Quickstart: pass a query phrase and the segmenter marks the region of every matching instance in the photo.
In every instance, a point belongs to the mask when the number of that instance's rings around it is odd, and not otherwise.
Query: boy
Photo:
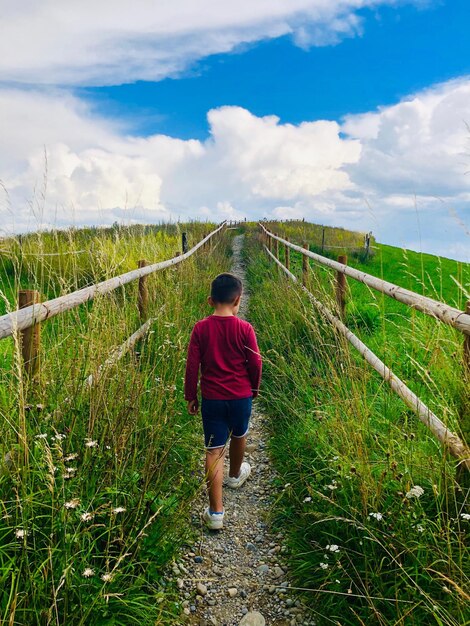
[[[185,381],[185,398],[188,403],[188,412],[193,415],[197,414],[199,408],[197,393],[199,366],[201,371],[201,408],[206,450],[206,477],[209,494],[209,506],[204,512],[204,521],[209,529],[216,530],[223,528],[224,514],[222,492],[224,461],[226,445],[230,441],[229,451],[230,467],[227,487],[239,488],[250,475],[251,467],[247,462],[243,462],[252,404],[252,398],[258,395],[262,364],[253,327],[247,322],[237,317],[242,293],[242,283],[235,275],[224,273],[216,277],[211,284],[211,292],[208,302],[214,309],[213,314],[196,323],[192,332],[188,350]]]

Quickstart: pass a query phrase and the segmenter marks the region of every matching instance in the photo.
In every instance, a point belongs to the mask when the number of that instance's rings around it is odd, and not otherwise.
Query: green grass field
[[[416,416],[314,310],[300,289],[287,280],[263,251],[255,223],[235,231],[227,231],[210,252],[198,253],[180,266],[149,276],[150,316],[156,318],[146,338],[90,388],[84,382],[140,324],[135,283],[43,323],[39,379],[31,383],[23,374],[17,345],[12,338],[0,341],[1,495],[0,542],[0,624],[113,625],[182,623],[176,589],[166,583],[165,569],[190,535],[189,506],[201,484],[198,470],[202,445],[199,421],[187,415],[182,391],[186,348],[193,322],[209,313],[206,302],[210,279],[230,267],[231,233],[246,232],[245,257],[251,296],[249,317],[256,329],[264,361],[264,376],[260,402],[267,419],[271,457],[279,475],[272,520],[287,531],[291,569],[319,625],[460,626],[470,623],[468,596],[470,583],[468,485],[457,482],[456,464]],[[135,268],[139,259],[157,261],[172,257],[180,245],[181,230],[187,231],[190,247],[215,225],[197,224],[83,230],[37,234],[2,242],[0,257],[0,314],[16,309],[18,288],[37,288],[45,300]],[[345,322],[457,433],[468,435],[469,400],[462,367],[462,334],[350,279]],[[367,260],[361,252],[362,234],[327,228],[325,254],[332,257],[347,251],[350,265],[463,309],[470,288],[470,265],[373,243],[373,255]],[[319,252],[323,228],[303,222],[270,225],[274,231]],[[311,265],[309,286],[318,298],[334,309],[334,273]],[[291,270],[300,276],[301,255],[291,253]]]
[[[272,455],[280,474],[281,495],[276,508],[276,521],[289,532],[293,565],[299,587],[313,590],[305,595],[321,624],[469,624],[468,491],[456,484],[456,464],[417,418],[349,345],[332,331],[297,287],[287,280],[253,241],[247,251],[252,298],[251,318],[259,334],[266,365],[262,401],[270,422]],[[468,431],[468,385],[464,383],[462,363],[462,334],[350,280],[346,322],[455,432]],[[373,258],[365,263],[355,259],[349,264],[413,290],[461,307],[469,289],[470,267],[453,261],[379,245]],[[315,267],[310,278],[310,290],[334,311],[334,274]],[[299,243],[305,240],[305,224],[287,224],[272,229]],[[300,255],[292,253],[291,269],[300,276]],[[421,497],[412,497],[416,486],[423,490]]]

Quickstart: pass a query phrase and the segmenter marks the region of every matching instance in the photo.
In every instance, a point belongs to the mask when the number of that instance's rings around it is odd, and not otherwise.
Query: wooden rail
[[[364,358],[381,376],[411,409],[415,411],[420,419],[430,430],[439,441],[446,446],[450,453],[459,460],[466,469],[470,471],[470,450],[467,445],[442,422],[407,386],[403,381],[399,378],[351,331],[347,327],[341,320],[334,315],[304,287],[300,285],[315,307],[360,353]],[[286,274],[293,282],[298,283],[297,277],[288,270],[268,248],[264,246],[266,252]]]
[[[126,273],[45,302],[32,305],[0,317],[0,339],[13,335],[16,331],[22,331],[40,322],[71,309],[100,295],[108,293],[126,284],[158,271],[180,263],[188,258],[225,227],[225,221],[190,250],[172,259],[149,265]]]
[[[311,258],[321,265],[328,267],[354,279],[390,297],[430,316],[434,317],[468,335],[470,334],[470,314],[448,305],[386,281],[333,260],[327,258],[291,243],[287,240],[274,234],[259,223],[259,225],[269,239],[277,240],[292,249]]]

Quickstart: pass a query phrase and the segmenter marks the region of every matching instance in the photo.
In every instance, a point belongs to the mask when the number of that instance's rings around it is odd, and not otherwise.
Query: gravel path
[[[271,486],[276,474],[270,464],[266,449],[263,420],[255,405],[248,440],[246,460],[252,465],[251,477],[240,490],[224,489],[225,522],[223,531],[208,531],[202,523],[201,513],[207,504],[205,489],[201,491],[193,506],[193,521],[196,539],[190,550],[181,554],[181,558],[173,565],[173,572],[180,590],[183,609],[182,622],[193,625],[235,626],[292,625],[313,625],[314,621],[307,617],[300,601],[289,589],[288,575],[284,560],[286,551],[281,534],[273,534],[269,527],[268,515],[271,503]],[[245,271],[241,257],[244,235],[238,235],[233,238],[233,256],[232,271],[245,282]],[[245,290],[239,315],[245,317],[248,309],[249,295]]]

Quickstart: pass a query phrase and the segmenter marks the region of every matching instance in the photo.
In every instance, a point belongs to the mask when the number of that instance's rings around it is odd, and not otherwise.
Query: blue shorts
[[[202,398],[201,409],[205,441],[205,447],[209,449],[222,447],[226,445],[230,437],[241,438],[245,436],[249,429],[249,424],[252,407],[252,397],[230,400],[214,400]]]

